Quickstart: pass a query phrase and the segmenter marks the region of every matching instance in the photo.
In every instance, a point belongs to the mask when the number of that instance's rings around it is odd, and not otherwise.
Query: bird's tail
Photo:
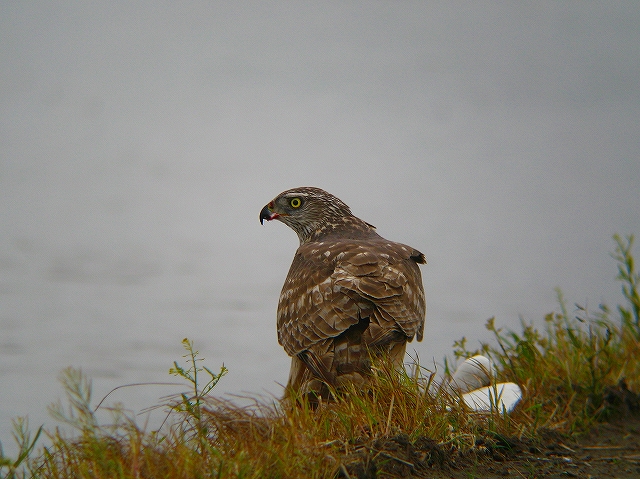
[[[364,318],[338,336],[317,344],[312,349],[304,351],[293,358],[287,389],[289,395],[307,396],[311,401],[330,400],[336,391],[350,384],[361,386],[365,384],[371,371],[371,363],[368,349],[362,335],[369,325],[369,318]]]
[[[332,368],[334,386],[338,387],[350,384],[360,385],[364,383],[371,370],[371,363],[368,349],[364,340],[363,335],[369,325],[369,318],[362,318],[357,324],[353,325],[335,339],[334,346],[334,354]]]

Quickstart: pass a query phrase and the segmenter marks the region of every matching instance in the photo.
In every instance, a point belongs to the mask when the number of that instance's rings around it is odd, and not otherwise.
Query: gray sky
[[[0,381],[16,388],[15,396],[31,393],[69,364],[85,367],[95,378],[112,378],[114,386],[133,379],[166,380],[167,358],[178,359],[182,336],[193,337],[212,367],[224,361],[231,368],[227,391],[269,389],[286,379],[287,359],[274,337],[277,297],[298,241],[294,233],[281,224],[258,225],[260,208],[283,189],[303,185],[319,186],[337,195],[384,236],[421,249],[429,263],[422,269],[428,303],[426,339],[416,347],[422,357],[440,360],[459,336],[485,340],[484,321],[495,314],[498,323],[516,327],[519,315],[533,321],[555,308],[555,285],[564,288],[569,303],[617,302],[612,233],[640,233],[640,2],[52,2],[0,2],[0,310]],[[9,408],[0,410],[0,421],[27,411]],[[135,365],[119,364],[135,349]],[[52,400],[44,396],[32,408]]]

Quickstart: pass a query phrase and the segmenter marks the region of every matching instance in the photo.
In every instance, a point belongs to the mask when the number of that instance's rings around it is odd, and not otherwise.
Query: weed
[[[12,460],[4,456],[1,445],[0,446],[0,474],[3,470],[7,473],[3,476],[7,479],[13,479],[17,477],[17,472],[24,462],[28,459],[34,448],[43,430],[43,426],[39,427],[33,439],[31,439],[31,434],[29,430],[27,418],[21,417],[13,421],[13,428],[14,426],[13,436],[18,446],[18,454],[16,459]]]
[[[169,404],[170,409],[178,413],[183,413],[183,419],[195,433],[201,454],[208,445],[208,430],[206,421],[203,421],[203,412],[202,405],[208,395],[228,371],[226,367],[222,365],[219,373],[215,373],[205,366],[200,367],[198,363],[205,360],[198,357],[199,353],[194,347],[193,342],[186,338],[181,341],[187,352],[183,357],[187,359],[188,367],[184,368],[174,361],[174,367],[170,368],[169,373],[187,381],[191,388],[191,394],[182,393],[180,401]],[[204,372],[209,375],[204,385],[201,385],[200,376]]]
[[[640,339],[640,295],[638,290],[640,282],[640,273],[635,271],[634,260],[631,251],[633,244],[634,236],[630,235],[626,237],[626,242],[617,234],[613,236],[616,243],[616,248],[612,256],[618,263],[618,275],[616,279],[622,282],[622,293],[629,303],[629,307],[618,306],[622,321],[622,327],[625,327],[635,335],[636,339]]]

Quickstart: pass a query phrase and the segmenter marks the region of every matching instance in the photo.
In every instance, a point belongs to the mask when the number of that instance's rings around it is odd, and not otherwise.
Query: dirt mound
[[[364,479],[383,478],[465,478],[474,477],[491,479],[508,477],[555,478],[577,477],[582,478],[640,478],[640,396],[629,391],[622,381],[617,387],[607,389],[604,394],[604,405],[602,418],[608,421],[599,424],[585,435],[571,437],[552,431],[542,431],[535,440],[489,435],[476,441],[475,447],[463,454],[449,449],[426,437],[420,438],[413,442],[403,435],[371,441],[354,441],[338,472],[338,477]]]

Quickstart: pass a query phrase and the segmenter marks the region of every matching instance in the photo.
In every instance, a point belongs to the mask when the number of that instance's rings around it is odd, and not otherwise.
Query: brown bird
[[[412,247],[386,240],[378,234],[373,226],[354,216],[348,206],[338,198],[319,188],[299,187],[282,192],[260,211],[260,222],[277,219],[292,228],[298,235],[300,242],[280,295],[277,313],[278,341],[292,358],[287,394],[309,394],[329,399],[331,390],[352,383],[363,385],[370,371],[370,356],[388,355],[395,366],[402,366],[407,342],[423,338],[426,304],[419,264],[426,263],[424,255]]]

